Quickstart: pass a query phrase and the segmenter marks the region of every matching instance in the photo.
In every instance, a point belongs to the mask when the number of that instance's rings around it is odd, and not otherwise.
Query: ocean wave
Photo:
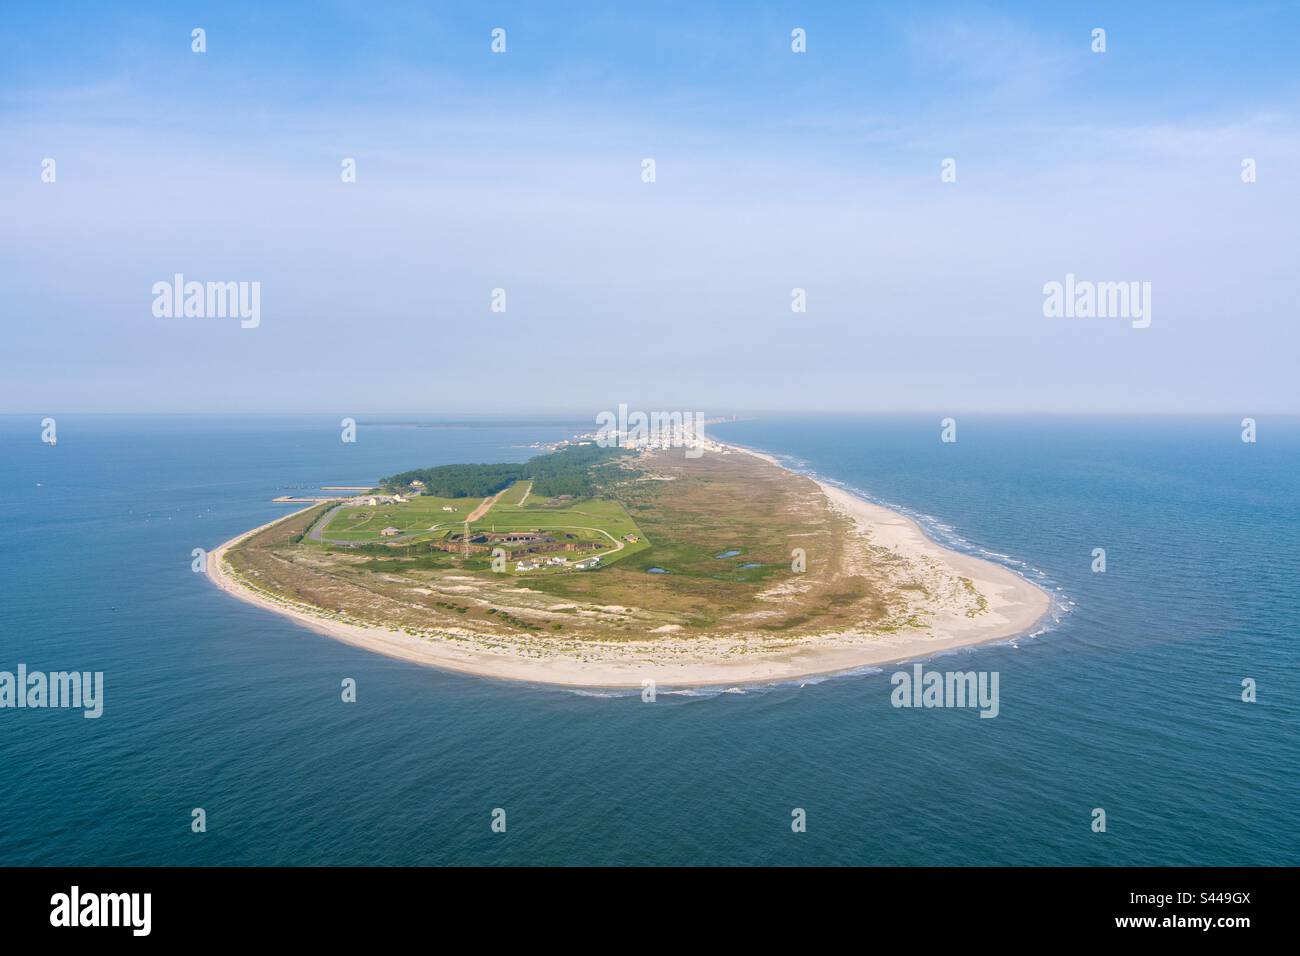
[[[539,689],[557,691],[579,697],[601,699],[613,699],[640,696],[641,688],[617,688],[599,689],[577,688],[543,684],[534,684],[533,686]]]
[[[739,685],[715,685],[695,687],[657,687],[657,697],[670,697],[686,700],[706,700],[729,696],[756,696],[783,690],[795,690],[831,682],[872,676],[884,673],[884,669],[876,665],[863,665],[835,672],[777,679]],[[619,699],[639,697],[643,691],[639,688],[578,688],[541,684],[535,684],[536,689],[553,691],[589,699]]]
[[[662,689],[657,692],[661,696],[671,696],[693,698],[714,698],[726,694],[738,694],[743,695],[755,689],[751,687],[742,688],[737,686],[719,686],[681,688],[675,689]]]
[[[833,681],[873,676],[884,672],[883,668],[873,665],[861,665],[861,666],[839,671],[823,674],[811,675],[783,682],[786,685],[796,685],[800,688],[810,686],[814,686]]]
[[[851,483],[822,475],[806,460],[792,455],[755,448],[748,448],[774,459],[789,470],[840,489],[861,499],[904,515],[917,523],[928,537],[951,550],[999,564],[1037,585],[1049,594],[1050,602],[1048,613],[1031,630],[1012,639],[1035,638],[1054,630],[1077,605],[1054,579],[1044,571],[1024,560],[977,545],[961,535],[954,526],[941,519],[913,508],[883,499]]]

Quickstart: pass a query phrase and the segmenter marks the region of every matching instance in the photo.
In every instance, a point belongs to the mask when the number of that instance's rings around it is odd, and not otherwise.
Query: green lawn
[[[428,531],[431,527],[438,525],[444,528],[462,527],[465,519],[481,502],[481,498],[466,498],[452,499],[427,496],[418,496],[406,502],[395,504],[383,504],[373,507],[366,505],[348,505],[338,509],[324,533],[325,540],[353,541],[382,540],[379,533],[386,527],[396,527],[406,534]]]
[[[531,499],[530,493],[533,483],[530,479],[516,482],[506,490],[498,503],[498,506],[508,505],[513,506],[518,506],[524,499],[526,495]]]
[[[610,499],[588,498],[559,501],[529,495],[522,507],[515,503],[523,496],[517,485],[511,487],[484,517],[470,527],[476,531],[527,531],[535,529],[576,534],[579,540],[599,540],[612,550],[602,553],[603,563],[610,564],[648,547],[640,530],[621,504]],[[625,545],[621,551],[613,552],[614,543],[611,538]],[[635,544],[625,540],[630,533],[639,539]]]
[[[472,524],[471,531],[505,532],[539,530],[573,535],[579,541],[599,541],[610,549],[601,553],[605,563],[616,561],[648,548],[644,536],[620,503],[609,499],[585,498],[559,501],[531,495],[531,481],[520,481],[509,487],[485,516]],[[465,518],[483,502],[480,498],[449,499],[422,495],[402,503],[375,506],[347,505],[338,510],[323,534],[325,542],[382,542],[381,530],[395,526],[405,535],[419,536],[398,543],[426,541],[463,528]],[[628,542],[627,535],[636,535],[638,542]],[[615,542],[623,544],[622,550],[614,551]],[[579,556],[567,555],[574,561]]]

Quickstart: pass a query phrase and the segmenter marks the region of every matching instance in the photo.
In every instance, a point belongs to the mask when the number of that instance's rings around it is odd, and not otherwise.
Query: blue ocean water
[[[107,690],[103,718],[87,721],[76,710],[0,710],[0,864],[1300,864],[1300,760],[1296,607],[1300,582],[1300,421],[1261,418],[1258,444],[1241,443],[1237,419],[960,418],[957,444],[941,444],[937,418],[773,415],[712,427],[720,438],[758,448],[917,515],[946,542],[1007,561],[1054,591],[1058,617],[1038,636],[936,658],[934,667],[1000,672],[1000,716],[985,720],[972,709],[897,710],[889,704],[891,668],[784,685],[660,694],[658,700],[488,681],[409,665],[346,646],[223,595],[190,569],[191,554],[284,512],[271,498],[440,462],[526,459],[533,443],[592,427],[589,422],[395,427],[363,424],[357,444],[340,443],[338,418],[60,417],[58,447],[41,445],[39,416],[0,417],[0,669],[103,670]],[[342,678],[357,680],[358,702],[340,702]],[[206,809],[208,832],[190,832],[193,807]],[[1258,703],[1241,701],[1241,681],[1257,680]],[[1095,547],[1107,549],[1107,573],[1090,571]],[[807,810],[807,833],[791,832],[794,807]],[[490,830],[495,807],[507,809],[507,832]],[[1092,810],[1106,810],[1107,832],[1091,832]]]

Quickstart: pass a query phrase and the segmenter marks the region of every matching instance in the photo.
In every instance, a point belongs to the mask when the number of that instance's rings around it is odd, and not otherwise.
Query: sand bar
[[[1047,615],[1051,604],[1049,593],[1002,565],[951,550],[930,539],[913,519],[818,481],[832,507],[851,517],[861,533],[869,534],[874,545],[890,548],[909,558],[940,562],[955,574],[969,579],[987,599],[987,610],[975,617],[959,612],[937,613],[925,628],[910,628],[887,634],[837,633],[801,639],[793,648],[736,654],[711,642],[663,635],[643,642],[621,642],[616,649],[590,648],[584,654],[539,652],[536,644],[523,653],[506,646],[484,644],[465,635],[429,640],[398,630],[333,621],[305,606],[296,606],[250,587],[235,578],[223,559],[228,548],[291,515],[231,539],[210,553],[207,568],[211,582],[234,597],[292,619],[314,631],[367,650],[419,664],[491,678],[589,688],[641,687],[648,678],[661,688],[741,685],[784,681],[929,656],[936,652],[1009,638],[1029,632]],[[731,445],[730,451],[753,455],[781,468],[775,458]]]

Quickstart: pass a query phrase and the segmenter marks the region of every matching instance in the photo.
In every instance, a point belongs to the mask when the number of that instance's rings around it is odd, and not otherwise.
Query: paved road
[[[323,531],[339,510],[339,506],[329,509],[321,516],[310,530],[308,535],[309,539],[317,542],[321,542],[321,536]]]

